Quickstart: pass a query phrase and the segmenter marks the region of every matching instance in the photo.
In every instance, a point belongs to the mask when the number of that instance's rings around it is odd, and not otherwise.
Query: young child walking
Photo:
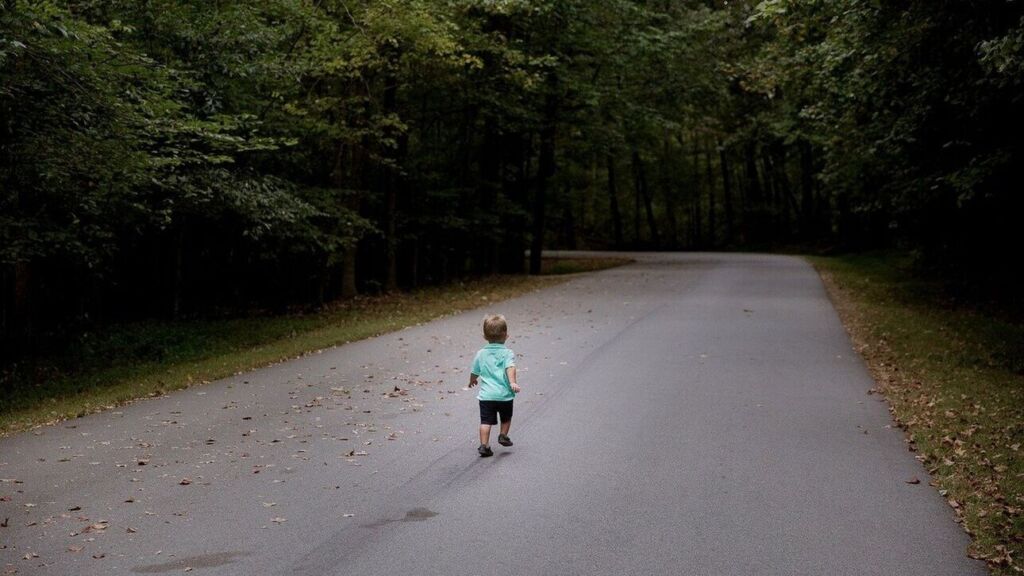
[[[483,327],[484,337],[489,343],[479,350],[472,364],[469,387],[481,385],[477,397],[480,408],[480,445],[477,450],[481,457],[493,456],[493,452],[489,445],[491,427],[501,422],[498,443],[504,446],[513,446],[508,434],[512,420],[514,396],[521,390],[517,382],[513,351],[505,346],[508,330],[505,318],[501,315],[489,315],[484,318]]]

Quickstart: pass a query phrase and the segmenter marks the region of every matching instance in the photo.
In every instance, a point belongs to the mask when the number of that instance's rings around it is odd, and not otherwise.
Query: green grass
[[[885,395],[896,422],[905,430],[911,446],[932,475],[934,486],[941,492],[972,539],[969,554],[985,560],[994,574],[1012,574],[1024,571],[1024,466],[1021,456],[1024,446],[1024,326],[988,309],[982,311],[949,296],[942,284],[910,274],[910,259],[902,254],[880,253],[854,256],[809,258],[820,272],[849,331],[876,378],[878,392]]]
[[[560,275],[594,271],[622,265],[633,262],[632,259],[619,257],[593,258],[560,257],[558,258],[546,258],[542,259],[541,273],[544,275]]]

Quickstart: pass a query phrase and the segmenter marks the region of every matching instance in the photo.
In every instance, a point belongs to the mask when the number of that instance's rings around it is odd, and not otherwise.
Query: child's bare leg
[[[500,429],[500,434],[507,436],[510,429],[511,419],[501,422]]]
[[[491,425],[487,424],[480,424],[480,440],[481,444],[485,445],[489,445],[489,438],[491,429]]]

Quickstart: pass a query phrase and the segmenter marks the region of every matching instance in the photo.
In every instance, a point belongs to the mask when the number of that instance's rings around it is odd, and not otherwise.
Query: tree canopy
[[[953,273],[999,284],[1017,240],[1012,221],[1020,211],[1024,7],[1016,2],[817,0],[720,1],[568,0],[79,0],[0,0],[0,333],[8,344],[81,322],[318,304],[338,297],[443,282],[478,273],[536,271],[544,248],[693,249],[755,248],[798,243],[861,247],[903,244]]]

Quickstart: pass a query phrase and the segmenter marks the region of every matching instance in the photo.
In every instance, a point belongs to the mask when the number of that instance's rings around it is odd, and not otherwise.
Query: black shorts
[[[498,424],[498,416],[500,415],[501,422],[507,422],[511,420],[513,413],[513,400],[503,401],[495,401],[479,400],[481,424],[495,425]]]

